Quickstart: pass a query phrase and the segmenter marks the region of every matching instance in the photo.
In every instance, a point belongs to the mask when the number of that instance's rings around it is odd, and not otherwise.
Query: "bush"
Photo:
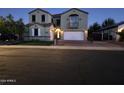
[[[33,40],[29,41],[23,41],[18,44],[21,45],[51,45],[55,43],[52,41],[44,41],[36,40]]]
[[[9,40],[7,41],[12,40],[17,40],[17,36],[16,36],[13,34],[3,34],[0,36],[0,40],[4,41]]]

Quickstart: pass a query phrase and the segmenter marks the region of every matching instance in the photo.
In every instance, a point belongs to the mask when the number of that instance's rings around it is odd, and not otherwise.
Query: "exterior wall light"
[[[53,33],[54,38],[53,36],[54,39],[54,45],[57,45],[57,40],[61,38],[63,34],[63,30],[60,28],[55,28],[51,30]]]

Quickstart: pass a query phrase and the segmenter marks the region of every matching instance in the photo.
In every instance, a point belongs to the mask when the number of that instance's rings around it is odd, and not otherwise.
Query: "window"
[[[78,28],[79,22],[79,16],[76,14],[72,14],[74,15],[70,15],[69,18],[69,22],[70,24],[69,23],[70,28]]]
[[[60,26],[60,19],[57,19],[56,21],[56,25],[59,26]]]
[[[45,32],[45,34],[48,34],[48,32]]]
[[[35,15],[32,15],[32,22],[35,22],[36,18]]]
[[[38,29],[36,29],[38,28],[34,29],[34,36],[38,36]]]
[[[45,15],[43,15],[41,16],[42,22],[45,22]]]
[[[51,20],[52,23],[54,23],[53,18]]]

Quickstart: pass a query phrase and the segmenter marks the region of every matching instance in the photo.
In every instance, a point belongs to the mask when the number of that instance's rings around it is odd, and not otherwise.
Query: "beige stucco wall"
[[[30,25],[28,35],[26,35],[24,39],[27,40],[40,40],[43,41],[41,40],[45,41],[54,40],[51,38],[50,27],[44,27],[40,25],[36,24],[31,26]],[[38,28],[38,36],[34,36],[34,29],[37,28]]]
[[[29,23],[32,23],[32,15],[35,15],[36,17],[36,23],[51,23],[52,16],[49,14],[39,10],[37,10],[29,14]],[[45,15],[45,22],[42,22],[41,19],[41,15]]]
[[[61,15],[61,28],[64,29],[64,31],[67,31],[68,30],[69,31],[72,31],[68,29],[68,24],[69,24],[69,17],[71,14],[78,14],[79,15],[79,28],[78,29],[75,29],[75,31],[84,31],[84,30],[87,30],[88,27],[88,14],[84,13],[75,9],[74,9],[66,13]],[[74,29],[73,30],[74,30]]]
[[[48,13],[47,13],[43,11],[37,10],[29,14],[29,23],[32,23],[32,15],[35,15],[36,16],[36,20],[35,23],[40,23],[38,24],[36,24],[29,26],[29,32],[28,35],[29,33],[28,38],[30,40],[34,39],[45,40],[50,40],[50,26],[45,26],[45,27],[41,25],[40,24],[44,24],[51,23],[52,19],[52,16]],[[38,36],[34,36],[34,29],[37,28],[38,30]],[[45,15],[45,22],[42,22],[41,16],[44,15]]]
[[[50,34],[50,30],[49,32],[50,27],[44,27],[40,25],[36,24],[29,27],[29,36],[33,36],[33,31],[32,30],[36,28],[38,28],[39,34],[39,36],[49,36]]]

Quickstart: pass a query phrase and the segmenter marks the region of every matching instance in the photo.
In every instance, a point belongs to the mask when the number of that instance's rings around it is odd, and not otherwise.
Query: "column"
[[[34,36],[34,29],[32,27],[32,36]]]
[[[38,36],[41,36],[41,31],[39,27],[38,30]]]
[[[104,34],[102,30],[102,32],[101,35],[102,33],[101,39],[103,42],[103,36]]]

